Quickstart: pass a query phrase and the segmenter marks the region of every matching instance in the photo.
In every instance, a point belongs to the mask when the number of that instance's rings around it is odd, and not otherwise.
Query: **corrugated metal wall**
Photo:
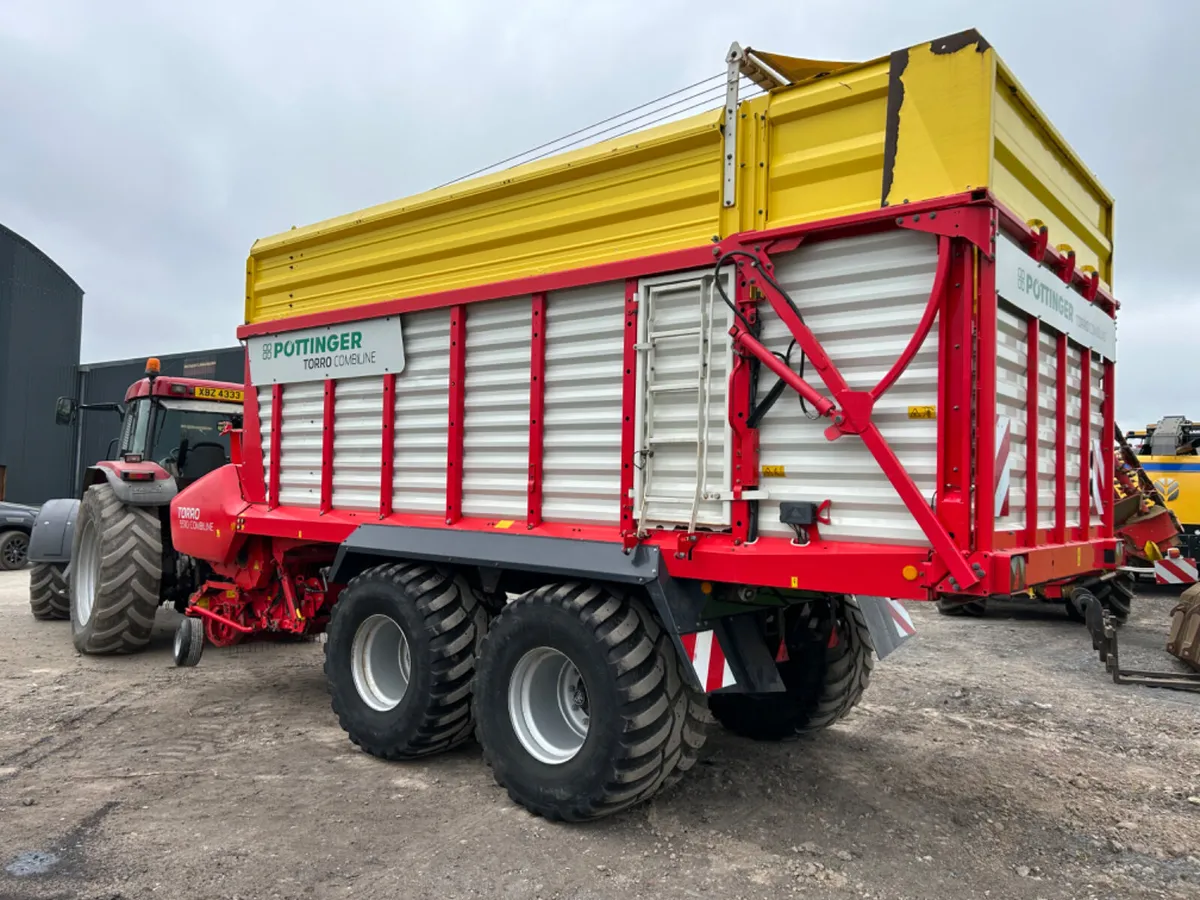
[[[805,321],[853,390],[869,390],[881,380],[910,340],[931,292],[937,262],[935,238],[916,231],[898,231],[813,243],[778,258],[776,277],[804,313]],[[823,434],[829,422],[806,419],[793,392],[787,391],[761,423],[760,464],[785,474],[760,480],[770,496],[760,504],[759,530],[764,535],[791,535],[791,528],[779,521],[779,501],[831,502],[831,525],[820,528],[822,539],[925,545],[925,536],[862,441],[850,437],[829,443]],[[873,419],[924,496],[931,497],[936,483],[937,421],[908,418],[908,407],[937,405],[938,334],[935,327],[897,383],[877,402]],[[764,304],[762,341],[773,351],[786,354],[792,336],[780,319]],[[759,393],[768,391],[775,378],[767,373]],[[805,376],[820,386],[820,380],[810,365]],[[799,352],[792,350],[791,366],[799,366]]]
[[[547,317],[543,459],[543,518],[547,521],[583,521],[613,525],[619,521],[620,499],[624,309],[624,281],[618,281],[550,293],[547,298]]]
[[[997,417],[1008,420],[1010,440],[1009,464],[1010,470],[1008,516],[1003,516],[1001,507],[996,508],[996,528],[999,532],[1025,529],[1026,510],[1028,363],[1028,339],[1029,319],[1027,314],[1000,300],[997,317]]]
[[[37,505],[52,497],[69,495],[75,438],[72,429],[57,426],[53,418],[56,397],[74,394],[79,354],[83,291],[61,268],[25,239],[0,225],[0,464],[6,471],[6,500]]]

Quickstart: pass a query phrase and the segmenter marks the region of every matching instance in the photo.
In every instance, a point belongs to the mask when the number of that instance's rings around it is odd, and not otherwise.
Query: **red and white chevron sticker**
[[[1102,484],[1104,467],[1102,453],[1102,445],[1100,439],[1094,439],[1092,443],[1091,464],[1091,483],[1092,505],[1093,511],[1099,513],[1103,511],[1103,495]]]
[[[1011,468],[1011,419],[1006,416],[997,416],[996,425],[995,450],[995,518],[1008,517],[1010,510]]]
[[[901,601],[888,598],[886,602],[888,611],[898,634],[902,638],[914,635],[916,630],[911,618]]]
[[[704,685],[706,692],[712,692],[736,683],[718,638],[712,630],[680,635],[684,649],[701,685]]]
[[[1196,560],[1182,557],[1176,558],[1166,558],[1155,561],[1154,566],[1156,583],[1161,585],[1178,584],[1192,584],[1200,580]]]

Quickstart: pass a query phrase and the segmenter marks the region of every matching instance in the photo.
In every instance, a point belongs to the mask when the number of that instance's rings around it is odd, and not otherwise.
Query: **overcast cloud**
[[[604,2],[447,2],[428,6],[394,2],[61,2],[0,0],[0,222],[34,242],[67,270],[85,289],[84,361],[232,345],[242,314],[244,260],[255,238],[417,192],[717,72],[731,40],[792,55],[861,60],[971,26],[981,30],[1117,201],[1116,291],[1121,300],[1118,415],[1126,428],[1178,411],[1200,418],[1191,381],[1200,303],[1190,280],[1196,247],[1200,121],[1194,51],[1200,5],[1190,3],[1010,2],[986,5],[955,2],[724,3],[611,0]]]

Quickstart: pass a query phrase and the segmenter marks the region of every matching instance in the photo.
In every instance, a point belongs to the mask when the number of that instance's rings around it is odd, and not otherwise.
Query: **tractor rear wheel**
[[[31,612],[36,619],[47,620],[62,620],[70,618],[70,603],[64,565],[53,563],[35,563],[31,568],[30,591],[30,600]]]
[[[163,553],[161,523],[154,509],[125,506],[107,484],[91,486],[83,498],[75,525],[69,592],[73,642],[79,652],[89,654],[127,653],[143,650],[149,641],[160,596]]]
[[[324,668],[334,712],[353,743],[374,756],[390,759],[412,759],[448,749],[469,739],[473,731],[471,702],[478,644],[487,616],[466,581],[426,564],[387,564],[367,570],[351,580],[334,606],[327,634]]]
[[[790,621],[785,621],[784,634],[788,659],[776,665],[787,690],[776,693],[754,694],[743,693],[715,694],[708,699],[712,713],[723,727],[739,735],[758,740],[774,741],[788,739],[822,730],[845,716],[858,702],[868,685],[874,663],[873,646],[865,620],[854,598],[848,596],[792,607]]]
[[[939,613],[945,616],[979,618],[986,616],[987,608],[985,600],[979,599],[969,600],[964,603],[956,603],[943,598],[937,600],[936,606]]]
[[[589,582],[543,586],[518,598],[500,611],[482,645],[476,684],[478,738],[495,779],[517,804],[554,821],[584,821],[606,816],[644,800],[671,784],[694,764],[708,734],[704,695],[690,687],[671,638],[641,601]]]

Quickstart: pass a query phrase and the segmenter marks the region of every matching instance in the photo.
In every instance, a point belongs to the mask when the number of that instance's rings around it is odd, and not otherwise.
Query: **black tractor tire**
[[[785,692],[759,694],[745,693],[718,693],[709,697],[709,706],[716,720],[726,729],[741,736],[762,741],[777,741],[791,739],[825,729],[845,716],[859,701],[868,684],[874,664],[874,647],[863,615],[853,597],[844,597],[811,603],[793,608],[792,617],[784,629],[789,659],[776,665],[786,688]]]
[[[957,617],[982,618],[986,616],[987,610],[986,600],[978,599],[970,600],[964,603],[956,603],[944,598],[937,600],[936,606],[939,613],[946,616]]]
[[[155,509],[125,506],[107,484],[91,486],[84,495],[75,524],[69,592],[73,643],[79,652],[94,655],[137,652],[143,650],[149,641],[160,599],[163,551],[161,524]]]
[[[1136,593],[1135,581],[1132,575],[1124,573],[1118,573],[1115,577],[1099,585],[1093,589],[1102,604],[1116,623],[1123,624],[1127,621],[1131,613],[1132,603]]]
[[[480,632],[486,628],[486,613],[464,579],[427,564],[404,563],[374,567],[353,578],[335,603],[327,632],[324,669],[334,712],[352,742],[373,756],[393,760],[412,759],[443,751],[469,740],[473,733],[472,690]],[[393,666],[387,643],[392,640],[399,659],[408,658],[408,673],[397,683],[405,663]]]
[[[35,563],[31,568],[30,591],[30,603],[32,615],[38,620],[64,620],[70,618],[70,602],[64,564],[52,563]]]
[[[483,642],[476,679],[477,736],[495,779],[518,805],[550,820],[576,822],[600,818],[639,803],[680,779],[695,763],[707,737],[709,720],[704,695],[689,685],[683,662],[670,637],[641,600],[591,582],[542,586],[519,597],[499,612]],[[555,762],[545,761],[531,751],[515,725],[529,707],[510,708],[510,688],[528,657],[549,650],[566,658],[580,684],[588,721],[578,747]]]
[[[27,564],[28,558],[29,537],[25,532],[16,530],[0,531],[0,571],[13,571],[21,569]]]
[[[175,633],[173,641],[173,659],[177,667],[193,667],[198,664],[203,653],[205,639],[204,626],[200,620],[190,617],[185,617],[181,621]]]

